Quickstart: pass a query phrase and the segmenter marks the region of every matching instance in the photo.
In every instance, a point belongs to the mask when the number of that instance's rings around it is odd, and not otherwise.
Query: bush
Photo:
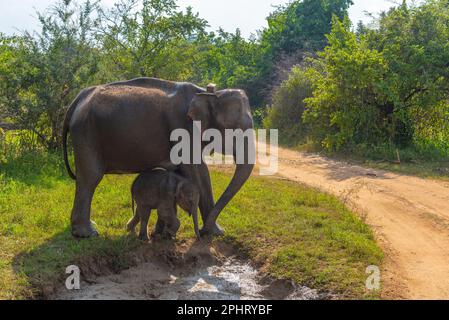
[[[312,93],[310,80],[305,75],[303,68],[299,67],[294,67],[287,80],[281,83],[281,84],[274,94],[272,107],[268,110],[268,114],[263,123],[265,128],[280,129],[280,137],[281,142],[289,144],[297,144],[305,141],[307,128],[302,119],[305,108],[304,99],[311,96]]]

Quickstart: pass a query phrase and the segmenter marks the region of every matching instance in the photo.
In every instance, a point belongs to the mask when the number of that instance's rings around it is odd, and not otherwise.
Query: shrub
[[[273,97],[273,106],[268,110],[268,114],[264,121],[264,128],[279,129],[281,142],[291,144],[296,144],[304,141],[307,132],[307,128],[302,119],[305,108],[304,99],[311,96],[312,93],[310,80],[306,76],[302,67],[297,66],[293,68],[287,80],[283,81],[276,90]]]

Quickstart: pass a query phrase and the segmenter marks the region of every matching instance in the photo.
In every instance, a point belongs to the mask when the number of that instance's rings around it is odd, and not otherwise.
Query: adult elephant
[[[170,140],[171,132],[176,129],[185,129],[191,134],[193,130],[193,121],[201,121],[203,130],[211,128],[218,129],[222,134],[227,129],[253,129],[253,123],[248,99],[244,91],[231,89],[211,93],[193,84],[173,82],[152,78],[139,78],[133,80],[108,84],[84,89],[76,98],[67,111],[63,129],[63,138],[64,158],[68,173],[76,182],[76,191],[71,218],[72,234],[76,237],[86,238],[98,235],[90,220],[91,201],[96,188],[105,174],[125,174],[138,173],[170,162],[170,152],[173,144]],[[180,169],[182,174],[196,184],[200,190],[200,201],[199,206],[203,222],[202,235],[222,235],[222,230],[216,222],[218,215],[244,184],[251,174],[254,165],[249,163],[237,164],[233,178],[218,202],[214,205],[211,182],[207,165],[202,160],[200,164],[181,164]],[[69,131],[73,142],[76,176],[71,169],[67,155],[67,138]],[[235,158],[235,148],[233,152]]]

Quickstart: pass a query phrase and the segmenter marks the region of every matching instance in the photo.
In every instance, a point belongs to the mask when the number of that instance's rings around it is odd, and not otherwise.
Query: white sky
[[[236,28],[240,28],[244,36],[248,36],[258,30],[266,26],[265,19],[273,9],[273,5],[287,4],[289,0],[182,0],[178,0],[178,5],[183,8],[189,5],[193,7],[194,11],[199,12],[201,17],[207,20],[211,26],[212,31],[221,26],[227,31],[235,31]],[[19,30],[33,30],[37,28],[38,24],[35,13],[36,10],[42,11],[56,1],[54,0],[21,0],[17,1],[5,0],[0,0],[0,32],[8,34],[16,33]],[[375,13],[385,10],[394,5],[392,0],[353,0],[354,4],[350,9],[350,18],[355,23],[360,20],[366,21],[370,20],[364,15],[364,11]],[[102,0],[102,4],[109,5],[115,2],[114,0]]]

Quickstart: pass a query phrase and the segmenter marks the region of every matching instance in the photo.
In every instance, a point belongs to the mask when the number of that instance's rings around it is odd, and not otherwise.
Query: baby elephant
[[[195,232],[198,239],[200,238],[198,223],[198,214],[199,192],[196,186],[188,180],[174,172],[163,169],[156,169],[141,173],[134,182],[131,189],[132,197],[132,203],[134,216],[127,224],[128,231],[133,231],[140,220],[140,227],[139,238],[144,241],[148,240],[147,228],[151,210],[157,209],[158,215],[158,219],[153,236],[160,236],[166,238],[171,238],[175,237],[180,225],[179,219],[177,217],[177,204],[190,215],[193,217],[194,227]],[[134,213],[134,201],[138,207]]]

